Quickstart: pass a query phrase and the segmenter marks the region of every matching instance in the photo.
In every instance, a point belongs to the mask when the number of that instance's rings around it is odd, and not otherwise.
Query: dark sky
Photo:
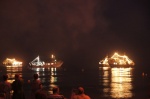
[[[150,49],[149,45],[150,41],[149,35],[150,29],[150,12],[148,2],[148,0],[19,0],[1,0],[0,3],[0,62],[7,57],[14,57],[23,61],[26,62],[33,60],[38,54],[44,59],[49,58],[50,54],[54,53],[58,58],[64,60],[64,66],[77,67],[98,65],[99,60],[103,58],[107,55],[112,55],[115,50],[121,54],[126,54],[138,64],[150,65],[149,61]]]

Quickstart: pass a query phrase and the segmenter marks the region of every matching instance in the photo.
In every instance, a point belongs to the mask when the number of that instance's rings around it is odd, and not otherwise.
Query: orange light
[[[99,64],[106,65],[111,65],[109,64],[118,65],[132,65],[132,66],[136,64],[132,61],[132,60],[127,57],[129,56],[123,55],[119,55],[119,54],[115,52],[114,55],[109,58],[108,57],[107,55],[105,59],[100,61]]]

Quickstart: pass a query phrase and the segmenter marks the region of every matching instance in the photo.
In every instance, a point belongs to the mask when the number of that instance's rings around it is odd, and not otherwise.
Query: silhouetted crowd
[[[3,81],[0,82],[0,99],[28,99],[25,96],[24,87],[23,89],[24,85],[24,82],[22,78],[21,78],[19,74],[15,74],[15,79],[12,83],[8,82],[8,75],[4,75],[2,76],[3,80]],[[33,77],[34,79],[32,81],[28,80],[28,84],[29,84],[31,88],[31,92],[28,98],[29,99],[68,99],[63,96],[65,95],[61,95],[59,92],[59,88],[58,86],[54,86],[52,89],[52,92],[48,94],[46,91],[47,90],[44,90],[41,82],[38,78],[38,74],[34,74]],[[71,95],[69,99],[92,99],[89,96],[84,93],[84,88],[82,87],[78,87],[77,89],[73,89],[71,92]]]

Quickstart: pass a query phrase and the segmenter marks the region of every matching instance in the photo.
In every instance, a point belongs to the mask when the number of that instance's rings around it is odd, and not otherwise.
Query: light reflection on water
[[[8,80],[11,84],[15,79],[14,80],[15,74],[18,74],[24,79],[23,75],[28,77],[30,77],[24,80],[26,84],[28,80],[32,80],[33,78],[33,74],[37,73],[39,76],[39,78],[44,85],[45,81],[47,83],[47,87],[58,86],[54,83],[57,83],[58,79],[57,74],[57,69],[55,68],[45,68],[47,69],[43,68],[34,68],[31,70],[30,70],[25,71],[24,75],[23,72],[24,67],[22,66],[18,66],[20,67],[16,66],[14,66],[16,67],[12,66],[8,65],[10,66],[5,66],[5,73],[8,74],[9,78]]]
[[[33,70],[33,71],[39,75],[39,79],[43,82],[48,82],[51,84],[55,84],[53,83],[57,82],[57,69],[55,68],[45,68],[47,69],[43,68],[36,68],[31,70]],[[48,80],[49,81],[47,81],[47,80]]]
[[[33,70],[32,73],[34,71],[35,74],[36,72],[39,76],[39,78],[43,84],[44,87],[45,85],[45,89],[49,92],[51,92],[52,89],[51,88],[55,86],[59,86],[57,85],[58,79],[57,69],[55,68],[35,68],[31,70]]]
[[[133,69],[131,68],[100,68],[100,73],[102,70],[102,72],[104,72],[99,74],[99,76],[103,78],[101,79],[100,79],[102,84],[104,88],[103,89],[103,93],[104,97],[119,98],[129,98],[133,97],[133,93],[130,91],[133,89],[132,82],[132,75]]]
[[[9,75],[9,82],[13,83],[15,74],[20,74],[23,79],[24,79],[25,85],[25,90],[28,91],[29,91],[28,80],[33,80],[33,74],[37,73],[38,75],[39,73],[39,78],[42,82],[43,83],[43,87],[48,91],[50,91],[52,86],[58,86],[62,88],[61,93],[67,92],[64,94],[70,94],[70,90],[75,86],[81,85],[85,86],[86,90],[87,93],[88,91],[90,95],[91,94],[95,97],[104,97],[104,99],[106,98],[113,99],[113,98],[120,99],[124,98],[125,99],[129,98],[138,97],[140,94],[140,97],[146,96],[147,95],[146,91],[147,91],[148,79],[146,78],[149,76],[141,76],[142,73],[138,72],[137,69],[127,68],[107,68],[109,67],[103,68],[99,68],[99,70],[95,71],[94,72],[90,70],[91,71],[84,70],[86,71],[79,71],[75,72],[71,71],[71,72],[66,70],[64,71],[63,69],[47,68],[37,68],[33,70],[29,69],[27,69],[27,66],[17,67],[13,67],[7,66],[3,68],[1,72],[3,74],[5,73]],[[133,72],[134,70],[134,74],[133,76]],[[141,88],[143,88],[142,90],[141,92]],[[92,91],[94,90],[95,92]]]
[[[15,79],[13,78],[15,78],[15,74],[19,74],[21,78],[23,78],[25,85],[24,90],[26,90],[26,92],[27,96],[30,92],[30,87],[28,82],[33,80],[33,74],[35,74],[35,73],[39,75],[39,80],[41,80],[44,89],[47,90],[48,93],[51,93],[52,87],[57,86],[58,86],[57,83],[58,81],[59,83],[58,78],[57,69],[55,68],[31,68],[33,69],[29,68],[31,69],[24,67],[26,66],[12,66],[8,65],[10,66],[4,66],[3,71],[4,69],[3,73],[8,75],[9,79],[8,78],[8,82],[12,83]]]
[[[8,65],[10,66],[6,66],[6,74],[8,74],[9,79],[8,80],[11,84],[14,80],[15,74],[20,74],[21,78],[22,76],[22,66],[15,66],[15,67]]]

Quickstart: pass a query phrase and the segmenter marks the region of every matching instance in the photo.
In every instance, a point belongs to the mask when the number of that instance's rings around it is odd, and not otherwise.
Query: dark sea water
[[[85,93],[89,95],[92,99],[148,99],[148,94],[150,90],[150,86],[149,85],[150,81],[150,77],[148,71],[149,70],[145,71],[135,67],[136,68],[101,68],[97,66],[97,69],[92,70],[84,69],[73,70],[69,70],[65,68],[60,68],[56,69],[52,68],[46,69],[30,69],[26,67],[28,66],[17,67],[1,66],[0,71],[0,77],[4,74],[8,74],[9,76],[9,82],[13,82],[15,73],[19,73],[24,80],[25,83],[24,88],[27,99],[29,95],[30,91],[30,87],[28,83],[27,84],[28,80],[32,80],[33,78],[33,74],[35,73],[39,74],[39,78],[42,82],[44,88],[47,92],[51,90],[51,87],[55,86],[59,86],[60,88],[60,93],[64,95],[67,99],[69,99],[71,94],[71,90],[80,86],[84,87],[85,91]]]

